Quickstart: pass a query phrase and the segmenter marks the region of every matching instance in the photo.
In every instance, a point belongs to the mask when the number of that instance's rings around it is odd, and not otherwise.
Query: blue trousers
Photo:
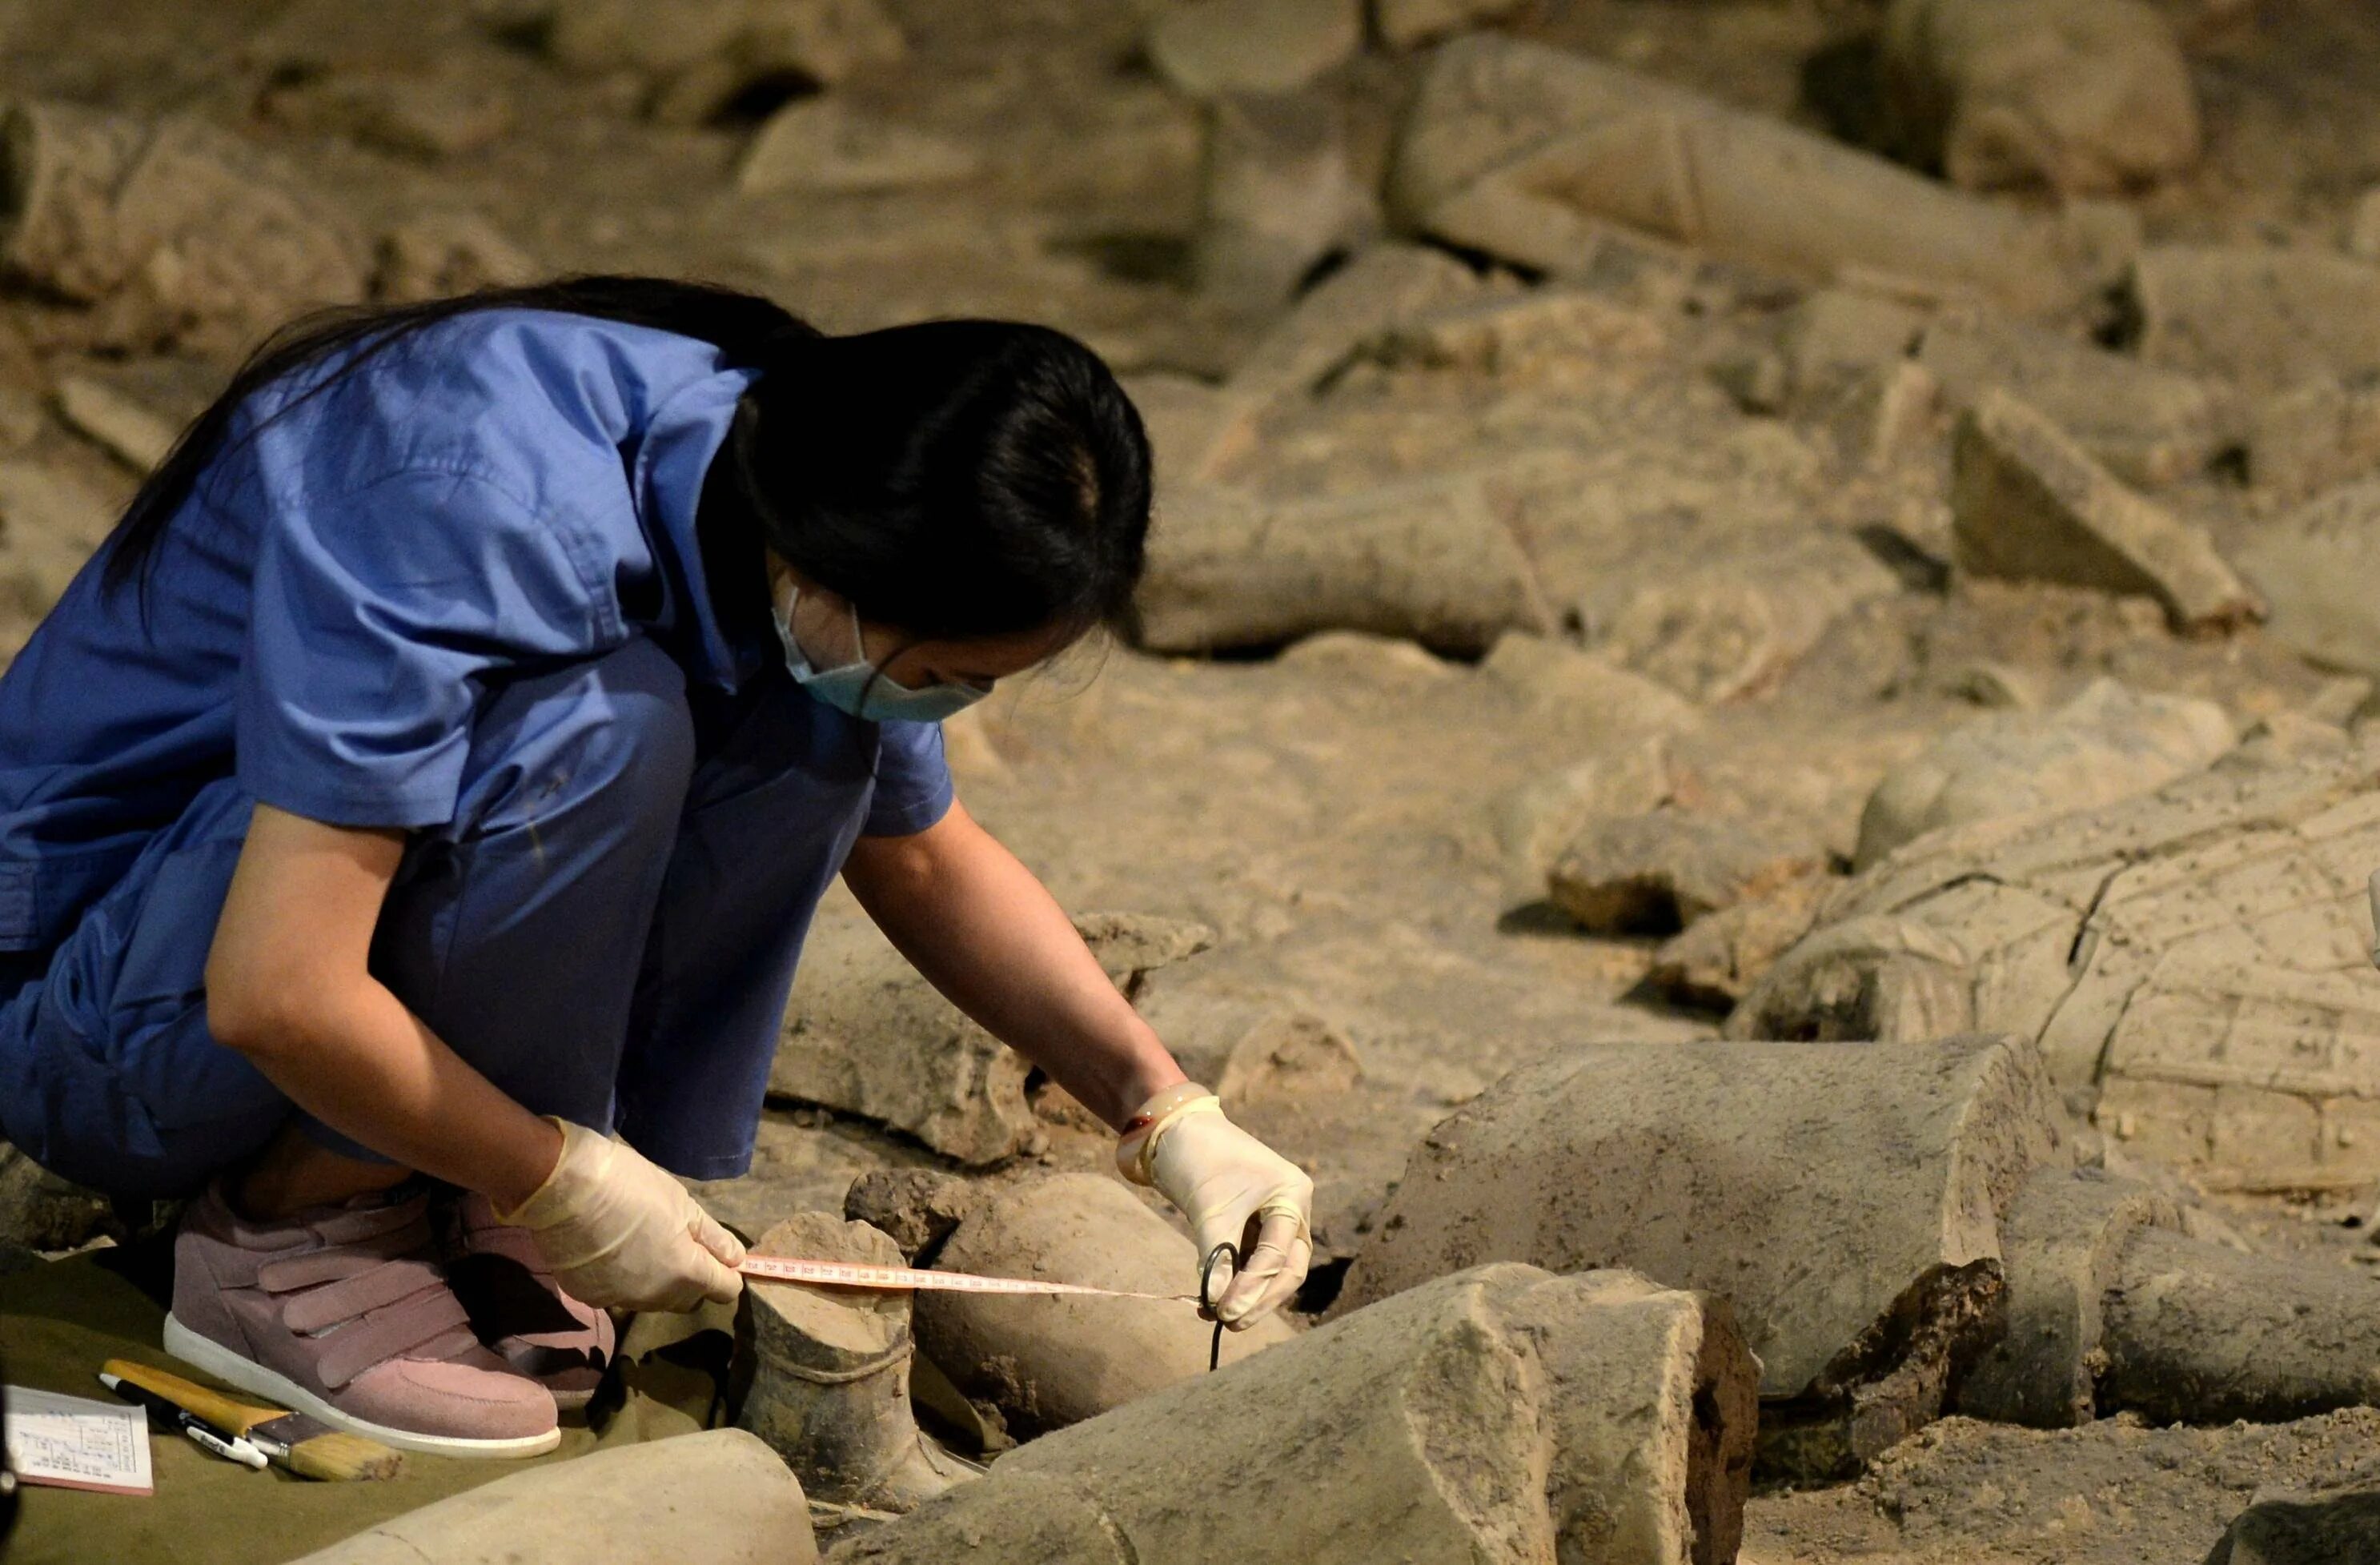
[[[480,708],[455,820],[411,838],[374,934],[371,972],[466,1061],[530,1110],[621,1132],[662,1164],[695,1178],[727,1177],[747,1168],[785,997],[812,911],[856,837],[872,782],[873,755],[803,743],[815,703],[783,681],[703,746],[677,663],[641,639],[600,659],[509,683]],[[300,1111],[251,1064],[207,1033],[203,974],[207,954],[255,800],[233,778],[209,783],[44,961],[0,970],[0,1132],[47,1169],[130,1199],[184,1195],[256,1152],[293,1117],[323,1145],[358,1157],[370,1154]]]

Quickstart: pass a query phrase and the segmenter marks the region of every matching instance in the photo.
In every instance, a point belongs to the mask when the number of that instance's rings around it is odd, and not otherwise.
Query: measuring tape
[[[767,1280],[877,1291],[937,1291],[1010,1295],[1063,1294],[1198,1304],[1198,1296],[1187,1294],[1161,1295],[1070,1283],[807,1258],[748,1255],[738,1269],[747,1276]]]

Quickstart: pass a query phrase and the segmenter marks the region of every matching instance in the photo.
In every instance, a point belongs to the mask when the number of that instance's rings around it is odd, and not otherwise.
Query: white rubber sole
[[[344,1412],[280,1374],[186,1328],[169,1313],[164,1327],[163,1347],[169,1353],[222,1380],[289,1409],[306,1413],[328,1425],[402,1450],[455,1458],[508,1460],[533,1457],[555,1450],[562,1437],[559,1427],[536,1436],[504,1438],[478,1438],[431,1436],[372,1423]]]

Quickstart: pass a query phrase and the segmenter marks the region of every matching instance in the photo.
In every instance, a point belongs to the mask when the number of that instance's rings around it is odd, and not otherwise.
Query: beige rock
[[[515,111],[509,96],[481,75],[463,70],[431,71],[366,67],[328,69],[267,91],[258,106],[268,118],[299,131],[346,137],[377,149],[432,160],[451,158],[484,148],[504,137],[514,126]]]
[[[2369,744],[2297,744],[2277,726],[2208,768],[2139,797],[2073,814],[2004,819],[1931,834],[1835,891],[1812,933],[1780,959],[1726,1023],[1734,1037],[1912,1039],[1978,1026],[2038,1038],[2058,1085],[2081,1099],[2096,1093],[2098,1122],[2122,1138],[2127,1153],[2272,1188],[2327,1188],[2380,1175],[2380,1008],[2372,992],[2364,876],[2380,859],[2380,806],[2369,787],[2379,760]]]
[[[0,589],[21,612],[33,618],[46,613],[110,531],[116,517],[103,497],[64,471],[19,460],[0,463]]]
[[[87,328],[95,346],[146,351],[176,345],[202,350],[239,348],[304,309],[358,301],[365,292],[359,239],[346,221],[262,153],[209,125],[183,115],[151,121],[51,103],[18,101],[0,111],[0,269],[60,297],[92,307]]]
[[[1835,620],[1859,604],[1900,591],[1900,580],[1869,551],[1841,533],[1818,533],[1779,547],[1753,549],[1654,576],[1590,600],[1582,612],[1595,650],[1699,702],[1713,703],[1750,695],[1773,686],[1814,647]]]
[[[2380,478],[2346,485],[2312,502],[2256,533],[2239,551],[2240,567],[2271,605],[2273,635],[2320,664],[2380,676],[2380,608],[2367,589],[2380,555]]]
[[[1535,778],[1497,799],[1490,807],[1490,828],[1504,859],[1508,882],[1513,891],[1533,899],[1542,894],[1546,877],[1564,849],[1597,818],[1641,815],[1669,801],[1672,786],[1668,743],[1658,734],[1633,745],[1620,746],[1560,770]]]
[[[2329,1490],[2308,1493],[2279,1486],[2258,1488],[2246,1510],[2234,1520],[2205,1561],[2205,1565],[2374,1565],[2380,1560],[2380,1475],[2370,1481]]]
[[[2325,375],[2348,378],[2380,369],[2380,265],[2322,250],[2161,245],[2143,251],[2132,268],[2130,292],[2139,321],[2138,352],[2152,364],[2228,377],[2252,393],[2269,392]]]
[[[1699,726],[1702,716],[1693,703],[1662,684],[1621,667],[1604,657],[1560,640],[1530,632],[1513,631],[1500,637],[1477,669],[1481,678],[1509,689],[1532,707],[1596,713],[1611,733],[1639,735],[1682,733]]]
[[[2111,191],[2182,172],[2200,155],[2201,127],[2195,90],[2175,30],[2161,11],[2141,0],[1896,0],[1885,20],[1880,55],[1881,92],[1895,138],[1908,156],[1971,189],[2044,184],[2062,195]]]
[[[1954,439],[1951,497],[1957,564],[1978,576],[2048,581],[2157,599],[2178,630],[2217,631],[2263,616],[2264,605],[2216,552],[2206,535],[2123,486],[2046,419],[2013,396],[1992,390],[1959,421]]]
[[[492,222],[476,212],[451,211],[420,213],[397,224],[381,241],[372,288],[376,297],[395,302],[412,302],[500,287],[518,286],[535,280],[540,271],[536,261]]]
[[[1433,1130],[1416,1151],[1347,1279],[1341,1304],[1357,1311],[1453,1268],[1519,1258],[1557,1270],[1621,1264],[1692,1287],[1727,1290],[1762,1365],[1764,1462],[1803,1474],[1843,1471],[1938,1415],[1953,1360],[1992,1341],[2002,1280],[2000,1224],[2028,1173],[2062,1158],[2058,1110],[2034,1048],[2022,1040],[1970,1036],[1887,1049],[1840,1045],[1589,1045],[1559,1051],[1510,1075]]]
[[[1926,325],[1926,313],[1902,298],[1837,287],[1816,289],[1792,309],[1782,332],[1782,353],[1796,392],[1803,394],[1844,378],[1870,371],[1905,358],[1915,346]]]
[[[745,1290],[750,1329],[751,1381],[735,1413],[736,1426],[756,1436],[792,1468],[810,1500],[904,1512],[977,1474],[919,1434],[911,1412],[912,1297],[908,1292],[751,1281]],[[828,1213],[801,1213],[772,1227],[752,1246],[754,1254],[898,1266],[903,1255],[889,1235]]]
[[[866,68],[898,63],[906,54],[905,40],[878,0],[572,0],[555,11],[545,39],[555,62],[582,73],[632,72],[650,84],[649,112],[663,124],[690,125],[703,122],[755,84],[791,78],[832,86]]]
[[[1560,275],[1585,271],[1612,225],[1820,285],[1865,279],[1938,297],[1977,294],[2024,312],[2060,309],[2082,296],[2085,271],[2073,241],[2056,221],[1988,205],[1827,139],[1582,56],[1488,33],[1454,40],[1437,52],[1399,130],[1386,192],[1392,223]]]
[[[915,1265],[921,1256],[940,1246],[982,1199],[986,1188],[979,1183],[930,1169],[887,1169],[872,1171],[854,1180],[844,1198],[844,1214],[847,1219],[875,1228],[893,1240],[907,1264]]]
[[[1383,43],[1393,49],[1408,49],[1510,15],[1523,8],[1526,0],[1371,0],[1372,30]]]
[[[2348,253],[2359,260],[2380,263],[2380,186],[2364,192],[2355,204],[2350,214],[2347,240]]]
[[[917,1295],[917,1328],[920,1347],[966,1395],[993,1410],[1008,1434],[1021,1440],[1079,1422],[1206,1372],[1212,1326],[1199,1319],[1195,1304],[1123,1299],[922,1292]],[[1041,1278],[1160,1295],[1196,1293],[1199,1257],[1193,1244],[1110,1174],[1060,1174],[1013,1184],[980,1200],[934,1256],[936,1268],[1007,1277]],[[1244,1331],[1225,1332],[1224,1361],[1233,1362],[1296,1338],[1293,1328],[1276,1314]]]
[[[1232,373],[1225,389],[1237,403],[1248,404],[1305,394],[1348,363],[1365,345],[1385,332],[1478,294],[1483,285],[1467,267],[1440,252],[1416,246],[1387,243],[1369,247],[1301,298],[1290,313],[1263,336]]]
[[[1210,1086],[1229,1109],[1275,1102],[1293,1102],[1350,1090],[1363,1079],[1360,1056],[1345,1027],[1312,998],[1288,986],[1244,984],[1208,964],[1187,963],[1151,975],[1135,1003],[1192,1078]]]
[[[1194,0],[1159,14],[1145,40],[1148,55],[1162,78],[1184,92],[1200,99],[1230,93],[1278,93],[1293,91],[1355,55],[1363,42],[1362,0]]]
[[[2256,401],[2248,436],[2248,475],[2257,488],[2281,500],[2301,501],[2345,481],[2368,475],[2380,476],[2380,373],[2345,381],[2326,376]]]
[[[1619,1565],[1720,1565],[1736,1558],[1750,1461],[1754,1370],[1723,1304],[1615,1271],[1560,1277],[1505,1265],[1444,1277],[1210,1377],[1202,1375],[1009,1453],[988,1479],[835,1550],[840,1565],[943,1562],[970,1556],[1066,1565],[1123,1565],[1132,1560],[1296,1560],[1305,1565],[1376,1565],[1384,1560],[1583,1559]]]
[[[1281,501],[1220,490],[1176,491],[1150,533],[1148,569],[1136,600],[1139,640],[1151,650],[1189,652],[1274,645],[1319,630],[1348,629],[1410,637],[1441,652],[1477,652],[1510,629],[1547,629],[1551,620],[1535,571],[1511,524],[1518,500],[1489,474],[1458,472],[1321,500]]]
[[[0,1141],[0,1240],[41,1252],[74,1249],[115,1228],[110,1204],[104,1195],[74,1184],[42,1169],[20,1149]]]
[[[814,931],[795,985],[769,1087],[771,1095],[821,1105],[886,1122],[966,1165],[995,1162],[1036,1142],[1042,1134],[1024,1094],[1026,1062],[947,1002],[865,919],[823,924]],[[1181,921],[1094,913],[1076,924],[1128,991],[1146,968],[1193,951],[1212,933]]]
[[[1394,368],[1418,368],[1499,376],[1521,375],[1538,366],[1651,358],[1667,349],[1670,336],[1661,318],[1583,289],[1546,286],[1517,294],[1491,294],[1435,309],[1385,330],[1363,345],[1364,358]]]
[[[1662,943],[1655,952],[1645,981],[1651,989],[1678,1004],[1723,1010],[1737,1004],[1779,957],[1811,929],[1831,880],[1813,872],[1703,916]]]
[[[984,162],[978,150],[852,107],[838,98],[824,95],[794,102],[771,115],[754,135],[735,170],[736,188],[746,195],[767,195],[788,191],[847,194],[917,188],[962,181],[980,172]]]
[[[808,1565],[819,1558],[803,1489],[783,1463],[760,1441],[742,1430],[722,1429],[598,1450],[572,1461],[521,1472],[392,1519],[297,1561],[296,1565],[673,1565],[697,1559],[708,1565]]]
[[[2229,716],[2212,701],[2138,693],[2103,677],[2053,712],[2012,711],[1984,717],[1950,732],[1886,774],[1863,812],[1855,866],[1864,869],[1926,831],[2019,813],[2085,809],[2146,792],[2209,764],[2232,746],[2238,736]]]
[[[1322,261],[1353,246],[1378,220],[1372,198],[1356,184],[1351,165],[1343,109],[1320,94],[1229,94],[1208,105],[1195,265],[1200,289],[1249,309],[1277,309]]]
[[[135,473],[145,476],[162,462],[180,432],[174,425],[129,395],[108,383],[84,376],[69,375],[59,381],[55,400],[59,416],[71,428],[91,441]]]
[[[1766,895],[1823,868],[1823,852],[1814,842],[1674,809],[1592,822],[1564,849],[1548,876],[1548,893],[1553,904],[1589,932],[1609,935],[1669,935],[1689,928],[1707,915]]]
[[[2224,388],[2192,375],[2143,363],[2036,325],[1993,316],[1962,313],[1925,328],[1916,361],[1933,374],[1955,409],[1973,407],[1993,389],[2008,392],[2039,411],[2097,461],[2129,483],[2158,485],[2195,476],[2239,440],[2242,419],[2236,403]]]

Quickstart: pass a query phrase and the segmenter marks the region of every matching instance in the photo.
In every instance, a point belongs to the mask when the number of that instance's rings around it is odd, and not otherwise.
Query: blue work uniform
[[[208,1035],[202,972],[230,876],[257,802],[336,826],[405,829],[408,840],[370,951],[374,975],[464,1059],[530,1110],[609,1128],[681,1174],[715,1179],[745,1171],[795,964],[815,907],[858,836],[912,834],[938,821],[953,799],[938,724],[864,722],[807,697],[786,673],[770,619],[760,541],[696,519],[706,474],[755,375],[704,341],[567,314],[506,309],[461,315],[363,358],[341,380],[310,370],[259,393],[164,534],[144,586],[112,590],[87,566],[0,680],[0,1134],[62,1175],[127,1197],[180,1195],[255,1151],[298,1111],[251,1064]],[[323,1145],[363,1150],[299,1115]]]

